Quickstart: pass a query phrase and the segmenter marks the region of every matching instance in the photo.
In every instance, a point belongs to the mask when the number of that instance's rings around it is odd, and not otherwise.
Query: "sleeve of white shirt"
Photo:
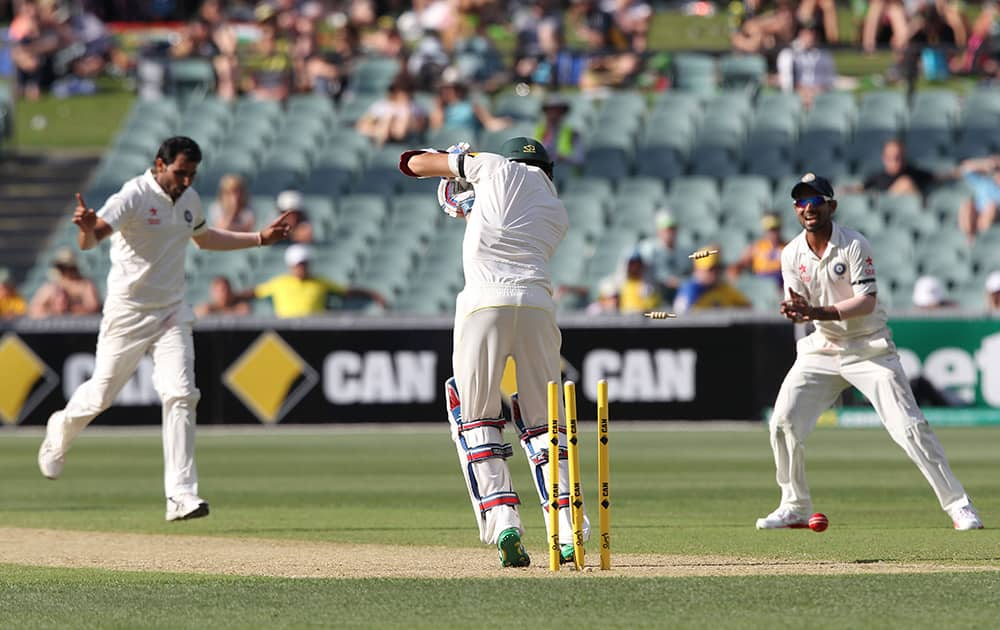
[[[868,295],[877,293],[876,274],[871,246],[864,237],[860,236],[847,247],[847,255],[850,272],[850,279],[854,295]]]
[[[208,224],[200,197],[196,192],[192,190],[190,206],[193,216],[192,223],[192,235],[195,236],[205,233],[209,228]]]
[[[118,231],[132,219],[140,208],[143,196],[142,192],[134,180],[127,183],[117,192],[107,199],[105,203],[97,213],[97,216],[111,226],[114,230]]]
[[[785,299],[790,299],[789,289],[793,290],[798,294],[809,300],[809,294],[808,287],[803,283],[796,267],[796,260],[791,247],[786,247],[782,250],[781,259],[781,266]]]
[[[777,73],[779,85],[783,92],[789,93],[794,90],[794,53],[791,48],[784,48],[779,53],[776,60]]]
[[[488,153],[467,153],[465,154],[449,154],[448,159],[449,168],[454,175],[462,178],[475,185],[493,174],[499,167],[507,162],[506,158],[496,154]]]

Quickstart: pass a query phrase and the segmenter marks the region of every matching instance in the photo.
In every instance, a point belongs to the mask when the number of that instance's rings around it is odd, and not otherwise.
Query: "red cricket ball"
[[[824,531],[828,528],[829,522],[825,514],[819,513],[815,513],[810,517],[808,522],[809,528],[816,532],[820,532]]]

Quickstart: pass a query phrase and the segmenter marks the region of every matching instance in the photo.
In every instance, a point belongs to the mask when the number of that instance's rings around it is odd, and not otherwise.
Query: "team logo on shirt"
[[[191,223],[193,219],[193,215],[191,211],[187,208],[184,212],[184,217],[185,221],[189,224]]]
[[[875,270],[873,260],[870,256],[865,259],[864,275],[870,276],[875,274]]]
[[[155,207],[151,207],[148,212],[149,215],[147,219],[147,223],[151,225],[157,225],[161,223],[161,221],[158,217],[158,211]]]
[[[838,276],[843,276],[846,271],[846,265],[842,262],[838,262],[833,266],[834,273]]]
[[[810,275],[809,277],[807,266],[801,263],[799,267],[799,272],[800,278],[803,283],[809,283],[811,279]]]

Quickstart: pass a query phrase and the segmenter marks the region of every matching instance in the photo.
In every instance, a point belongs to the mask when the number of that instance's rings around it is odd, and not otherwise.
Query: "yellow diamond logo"
[[[15,424],[21,421],[56,387],[58,379],[55,373],[14,333],[7,333],[0,341],[0,372],[5,376],[0,381],[0,421],[4,424]]]
[[[275,332],[269,331],[262,334],[224,373],[223,380],[226,385],[262,423],[278,423],[319,381],[318,373],[308,364]]]

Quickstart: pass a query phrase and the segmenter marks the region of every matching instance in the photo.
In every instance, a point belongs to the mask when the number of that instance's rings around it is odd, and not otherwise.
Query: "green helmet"
[[[511,160],[520,161],[531,163],[545,167],[551,167],[552,163],[547,151],[542,143],[532,138],[520,136],[509,139],[502,145],[500,153],[504,157]]]

